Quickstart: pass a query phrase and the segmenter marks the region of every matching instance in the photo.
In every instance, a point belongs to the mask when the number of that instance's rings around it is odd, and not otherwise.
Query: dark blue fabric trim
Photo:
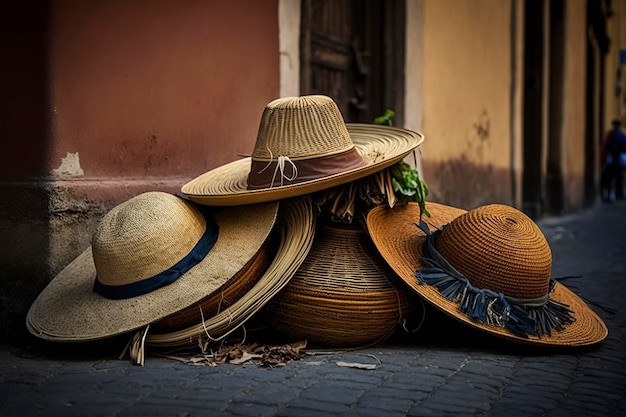
[[[116,286],[107,285],[100,282],[97,277],[94,283],[93,291],[106,298],[111,299],[125,299],[148,293],[175,281],[204,259],[214,246],[218,238],[219,228],[217,224],[212,218],[205,216],[206,224],[206,229],[203,235],[191,251],[177,263],[171,267],[156,275],[142,280],[124,285]]]
[[[575,321],[573,314],[568,305],[552,300],[549,295],[557,281],[550,279],[548,296],[543,299],[526,300],[509,297],[491,290],[474,287],[467,278],[452,266],[436,249],[436,240],[447,225],[442,226],[431,234],[427,226],[421,222],[418,226],[426,235],[422,249],[421,258],[425,265],[425,269],[417,270],[415,274],[419,284],[432,286],[440,292],[447,299],[460,305],[458,310],[474,321],[489,325],[494,325],[507,328],[517,336],[526,338],[530,335],[539,336],[551,336],[552,331],[562,331],[565,326]]]

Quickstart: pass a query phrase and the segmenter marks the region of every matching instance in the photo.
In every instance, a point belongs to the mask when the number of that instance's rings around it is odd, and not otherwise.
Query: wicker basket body
[[[355,226],[320,224],[312,248],[307,257],[287,286],[279,293],[267,307],[266,316],[269,322],[289,337],[306,340],[310,343],[326,346],[341,347],[362,346],[377,342],[393,331],[397,324],[415,313],[416,297],[395,275],[380,256],[363,230]]]

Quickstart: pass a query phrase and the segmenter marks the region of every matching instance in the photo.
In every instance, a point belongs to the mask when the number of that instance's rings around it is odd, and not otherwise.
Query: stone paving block
[[[213,414],[223,408],[221,404],[217,404],[210,402],[198,402],[182,401],[177,398],[161,398],[153,396],[149,396],[143,398],[139,401],[129,406],[125,411],[130,415],[172,415],[175,411],[176,414],[185,413],[189,415],[202,415]]]
[[[431,391],[445,383],[447,377],[439,375],[436,375],[428,373],[428,369],[421,371],[411,368],[412,372],[403,372],[395,374],[383,382],[383,386],[393,388],[397,388],[401,389],[409,387],[422,391]]]
[[[403,401],[403,400],[407,400],[411,402],[421,401],[432,393],[432,391],[422,391],[410,386],[406,386],[402,388],[397,388],[386,386],[379,386],[367,391],[362,398],[362,399],[368,396],[381,397]]]
[[[179,394],[179,398],[183,399],[187,398],[200,399],[216,403],[221,403],[225,404],[232,400],[235,396],[239,395],[243,392],[242,389],[207,389],[194,383],[184,390],[180,390],[184,393]]]
[[[485,409],[485,403],[488,410],[488,406],[494,399],[494,398],[481,391],[460,389],[452,385],[448,385],[438,390],[428,397],[425,401],[439,401],[457,404],[474,404],[478,407],[476,408]]]
[[[436,399],[432,397],[419,404],[419,406],[439,411],[442,414],[451,414],[472,416],[482,411],[486,411],[490,409],[489,405],[484,403],[476,403],[474,402],[470,403],[450,402],[443,399]]]
[[[365,390],[353,387],[347,384],[343,387],[332,386],[328,387],[322,381],[301,392],[300,398],[329,403],[349,406],[357,401],[363,394]]]
[[[245,403],[232,403],[220,414],[223,416],[259,416],[257,417],[274,416],[276,413],[278,408],[279,407],[265,404]]]
[[[415,343],[414,346],[405,346],[391,345],[395,347],[392,351],[386,350],[372,350],[367,352],[377,358],[384,366],[405,366],[413,361],[419,355],[423,352],[423,349],[419,347],[419,344]]]
[[[597,397],[616,400],[624,397],[626,389],[626,385],[624,381],[615,383],[612,381],[603,381],[596,380],[592,381],[582,381],[572,384],[569,390],[569,396],[578,397],[599,398]]]
[[[341,417],[405,417],[406,413],[403,411],[398,411],[381,409],[373,408],[364,408],[358,407],[360,408],[347,410],[341,413]]]
[[[38,406],[22,406],[17,407],[13,407],[0,409],[3,417],[28,417],[32,416],[41,417],[57,417],[64,414],[61,414],[64,410],[57,408],[45,408]]]
[[[554,408],[563,398],[563,393],[552,394],[541,390],[530,389],[526,387],[510,386],[504,391],[499,402],[506,401],[510,401],[513,403],[523,405],[530,404],[531,408],[550,409]]]
[[[220,391],[237,391],[244,390],[248,388],[256,387],[260,382],[250,380],[240,376],[237,377],[228,377],[214,378],[210,380],[202,379],[198,379],[193,382],[193,385],[205,389],[212,389]]]
[[[355,407],[361,410],[371,409],[377,411],[379,415],[386,414],[389,412],[395,412],[404,413],[412,405],[420,399],[417,399],[390,397],[377,391],[374,393],[365,395],[359,399]]]
[[[297,398],[301,392],[300,388],[291,387],[288,383],[281,384],[279,383],[273,383],[271,384],[262,384],[252,389],[237,394],[232,396],[231,401],[235,403],[238,402],[249,402],[268,406],[286,404],[294,398]]]
[[[99,384],[99,389],[108,395],[115,396],[119,395],[124,396],[130,393],[135,396],[140,396],[147,395],[155,389],[155,384],[147,384],[142,382],[141,385],[134,382],[126,381],[123,376],[118,379]]]
[[[289,363],[284,367],[270,369],[264,368],[258,368],[254,371],[248,368],[245,373],[241,374],[247,376],[245,377],[262,384],[269,383],[279,383],[293,376],[294,372],[294,368],[291,368]]]
[[[120,406],[114,405],[108,405],[80,404],[73,405],[69,405],[63,409],[62,417],[83,417],[87,416],[94,417],[105,417],[117,415],[122,409]]]
[[[470,416],[471,414],[457,411],[459,410],[451,411],[447,411],[420,404],[421,405],[414,406],[409,409],[406,415],[408,417],[449,417]]]
[[[287,407],[279,409],[274,416],[277,417],[328,417],[339,416],[343,414],[333,412],[326,410],[322,411],[309,408],[308,407],[302,408],[296,405],[288,405]]]
[[[503,399],[492,405],[491,410],[491,416],[498,416],[523,417],[542,416],[544,413],[545,409],[539,405],[529,402],[521,402],[516,399]]]
[[[500,396],[502,391],[506,385],[506,381],[495,381],[490,378],[478,379],[472,378],[464,379],[464,382],[466,389],[479,392],[483,395],[489,396],[491,398],[496,399]]]
[[[38,385],[22,382],[16,382],[9,380],[0,384],[0,404],[7,402],[11,402],[15,401],[20,398],[26,398],[33,387]]]
[[[572,415],[585,416],[616,416],[620,415],[612,412],[615,410],[614,406],[600,402],[593,402],[583,401],[576,399],[568,399],[568,400],[561,402],[558,407],[553,408],[558,409],[565,408],[572,411]]]
[[[358,386],[367,387],[377,385],[383,380],[389,376],[389,374],[375,371],[352,368],[339,366],[335,364],[329,364],[332,370],[332,371],[324,375],[320,379],[327,382],[334,381],[348,383]]]
[[[461,366],[460,372],[469,375],[482,376],[480,377],[488,376],[494,379],[505,379],[510,377],[514,373],[515,367],[510,364],[501,366],[501,361],[494,360],[493,357],[488,360],[482,359],[478,359],[473,357]]]
[[[469,354],[466,352],[449,352],[441,353],[430,351],[428,351],[417,357],[411,365],[412,368],[440,369],[444,371],[455,371],[462,367],[469,359]]]
[[[129,361],[121,360],[110,360],[108,361],[99,361],[93,364],[92,368],[97,371],[103,371],[101,372],[112,371],[124,371],[136,365],[132,365]]]
[[[307,398],[297,398],[293,400],[288,404],[288,408],[294,407],[298,409],[306,409],[314,411],[325,412],[332,414],[339,414],[349,409],[351,407],[348,405],[339,403],[329,402],[321,400],[315,400]]]

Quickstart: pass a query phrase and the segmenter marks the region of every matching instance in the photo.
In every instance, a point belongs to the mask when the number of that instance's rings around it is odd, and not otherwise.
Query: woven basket
[[[161,320],[151,324],[153,332],[158,333],[171,332],[186,328],[196,324],[216,315],[233,304],[245,294],[256,284],[268,267],[270,263],[270,243],[268,239],[255,256],[246,264],[244,268],[240,271],[217,290],[197,303]]]
[[[290,282],[272,301],[266,309],[267,321],[291,338],[306,339],[309,343],[337,347],[353,347],[375,343],[391,333],[398,324],[415,312],[416,298],[398,279],[377,252],[364,231],[356,226],[321,224],[315,237],[312,249]]]

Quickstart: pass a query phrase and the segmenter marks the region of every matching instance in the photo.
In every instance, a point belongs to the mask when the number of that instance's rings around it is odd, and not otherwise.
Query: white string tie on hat
[[[271,185],[273,186],[277,175],[280,170],[280,186],[284,186],[284,180],[291,181],[296,180],[298,173],[297,167],[293,161],[287,156],[279,155],[276,161],[276,165],[272,179]],[[261,170],[257,173],[259,174],[263,173],[273,162],[273,154],[269,148],[267,148],[270,154],[270,160],[266,166]],[[286,162],[290,164],[292,169],[292,175],[288,177],[285,173],[285,166]]]

